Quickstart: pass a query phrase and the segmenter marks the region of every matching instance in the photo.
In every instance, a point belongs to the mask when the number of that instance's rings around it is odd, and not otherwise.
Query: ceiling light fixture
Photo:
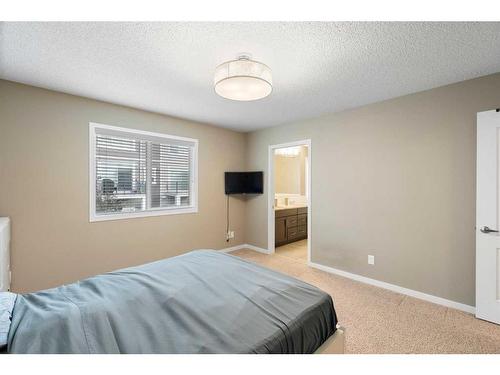
[[[272,76],[270,68],[262,63],[252,60],[249,55],[242,55],[237,58],[239,59],[226,62],[220,65],[216,68],[214,80],[215,90],[218,95],[228,99],[240,101],[249,101],[261,99],[269,95],[272,91]]]

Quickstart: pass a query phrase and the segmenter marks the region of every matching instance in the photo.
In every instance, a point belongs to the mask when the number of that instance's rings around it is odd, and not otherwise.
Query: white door
[[[500,324],[500,237],[498,231],[500,227],[499,219],[500,213],[500,169],[500,112],[492,111],[481,112],[477,114],[477,175],[476,220],[476,317]]]

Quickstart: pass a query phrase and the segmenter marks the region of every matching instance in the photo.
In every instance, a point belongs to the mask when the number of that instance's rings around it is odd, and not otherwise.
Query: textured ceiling
[[[30,23],[0,23],[0,78],[171,115],[210,123],[242,131],[247,131],[313,117],[500,71],[500,23],[389,23],[385,22],[351,23],[298,22],[294,23],[122,23],[114,22],[94,23]],[[264,62],[272,68],[274,89],[270,97],[254,102],[234,102],[218,97],[213,90],[213,71],[218,64],[234,58],[241,52],[251,53],[254,59]]]

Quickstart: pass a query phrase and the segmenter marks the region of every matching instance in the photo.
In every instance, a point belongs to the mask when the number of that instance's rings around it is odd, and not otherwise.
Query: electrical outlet
[[[229,230],[226,234],[226,241],[230,241],[229,240],[234,238],[235,237],[235,233],[236,232],[232,231]]]
[[[375,259],[374,255],[368,255],[368,264],[370,265],[374,265],[375,263]]]

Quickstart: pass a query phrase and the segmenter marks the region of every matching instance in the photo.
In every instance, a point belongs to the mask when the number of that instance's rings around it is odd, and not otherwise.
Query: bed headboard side
[[[10,228],[10,219],[7,217],[0,217],[0,291],[9,291],[10,289]]]

